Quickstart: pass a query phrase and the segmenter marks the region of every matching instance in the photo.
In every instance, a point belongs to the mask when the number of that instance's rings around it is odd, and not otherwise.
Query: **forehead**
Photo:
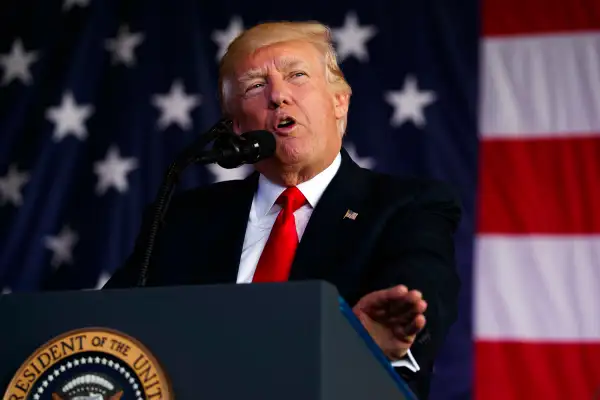
[[[312,44],[306,42],[296,41],[290,41],[266,46],[243,58],[236,68],[235,74],[237,78],[243,78],[259,74],[265,74],[272,70],[283,71],[300,67],[312,69],[317,68],[322,65],[319,52]]]

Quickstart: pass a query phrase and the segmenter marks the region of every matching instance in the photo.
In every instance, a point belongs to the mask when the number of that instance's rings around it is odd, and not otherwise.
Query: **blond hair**
[[[322,55],[325,68],[325,78],[334,92],[352,95],[352,90],[338,64],[335,50],[333,45],[331,31],[326,25],[315,21],[298,22],[292,21],[281,21],[279,22],[265,22],[246,30],[230,43],[225,54],[220,61],[218,87],[219,85],[219,99],[222,111],[225,116],[229,116],[231,112],[229,105],[231,88],[228,79],[233,76],[235,66],[238,61],[253,53],[260,48],[278,43],[296,40],[304,41],[313,44]],[[340,134],[345,133],[346,118],[340,122]]]

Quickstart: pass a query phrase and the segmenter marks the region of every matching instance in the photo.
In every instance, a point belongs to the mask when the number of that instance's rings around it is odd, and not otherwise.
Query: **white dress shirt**
[[[253,198],[246,231],[237,278],[237,284],[251,283],[257,265],[261,254],[264,248],[281,207],[274,203],[286,188],[270,181],[261,174],[259,178],[258,189]],[[339,169],[341,162],[341,154],[338,154],[330,166],[311,179],[296,186],[307,199],[307,203],[301,207],[294,213],[299,241],[301,239],[313,210],[327,187]],[[393,366],[404,366],[414,372],[418,371],[419,367],[409,350],[406,359],[393,362]]]

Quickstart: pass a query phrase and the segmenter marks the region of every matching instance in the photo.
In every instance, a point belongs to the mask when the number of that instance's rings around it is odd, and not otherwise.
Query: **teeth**
[[[294,123],[294,120],[290,118],[286,118],[283,120],[279,122],[278,127],[284,127]]]

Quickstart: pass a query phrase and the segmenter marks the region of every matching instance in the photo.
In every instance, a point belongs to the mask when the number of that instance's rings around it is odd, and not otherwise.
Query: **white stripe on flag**
[[[482,104],[480,122],[481,135],[485,138],[591,136],[600,136],[600,32],[490,38],[483,39],[483,51],[481,85]]]
[[[600,341],[600,235],[574,236],[482,235],[476,241],[475,302],[475,335],[477,339],[532,341]]]

